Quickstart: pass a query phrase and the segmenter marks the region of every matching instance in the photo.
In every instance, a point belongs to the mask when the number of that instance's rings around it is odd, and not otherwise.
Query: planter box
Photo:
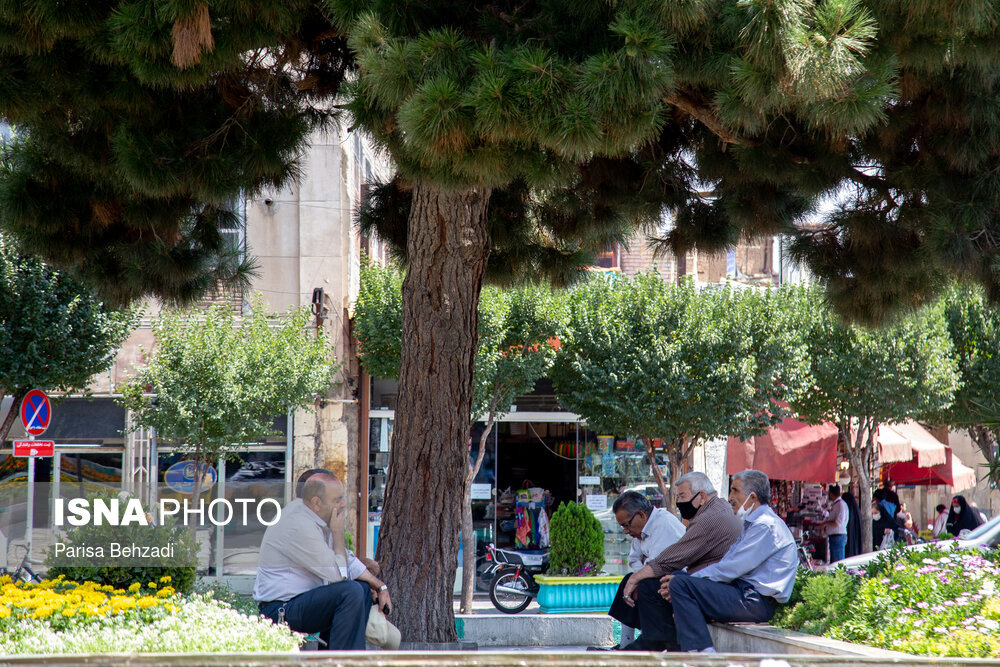
[[[541,613],[568,613],[607,612],[613,600],[623,575],[589,577],[549,576],[539,575],[534,578],[540,586],[537,600],[541,608]]]

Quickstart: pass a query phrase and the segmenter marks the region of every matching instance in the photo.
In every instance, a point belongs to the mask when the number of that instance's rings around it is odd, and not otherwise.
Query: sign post
[[[41,390],[35,389],[28,392],[22,400],[20,413],[23,426],[29,437],[29,441],[15,441],[14,446],[14,456],[28,456],[28,477],[25,538],[27,553],[26,558],[30,558],[33,539],[34,501],[35,489],[35,459],[39,456],[53,456],[54,442],[50,441],[35,443],[35,436],[43,434],[50,424],[52,411],[48,396]]]

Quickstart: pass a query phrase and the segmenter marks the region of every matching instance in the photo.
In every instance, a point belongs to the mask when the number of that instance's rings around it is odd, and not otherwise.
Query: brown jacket
[[[689,572],[695,572],[722,559],[730,547],[738,538],[742,530],[742,522],[735,515],[731,506],[727,501],[717,495],[701,506],[691,520],[683,537],[648,563],[656,577],[682,570],[686,567]]]

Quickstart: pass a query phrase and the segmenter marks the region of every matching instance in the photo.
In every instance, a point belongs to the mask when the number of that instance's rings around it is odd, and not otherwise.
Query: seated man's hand
[[[387,617],[391,614],[393,606],[388,590],[378,591],[378,608],[384,612]]]
[[[336,539],[343,536],[346,528],[347,518],[347,512],[346,508],[342,508],[333,511],[330,519],[329,526]]]
[[[664,599],[668,601],[670,600],[669,585],[670,582],[674,576],[673,574],[667,574],[660,578],[661,585],[658,592]]]
[[[624,601],[630,606],[635,606],[635,602],[637,583],[636,579],[633,576],[625,585],[623,592]]]

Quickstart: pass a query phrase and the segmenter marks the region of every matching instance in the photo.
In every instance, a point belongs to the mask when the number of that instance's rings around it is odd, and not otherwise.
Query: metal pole
[[[33,536],[34,497],[35,487],[35,458],[32,454],[28,461],[28,491],[26,513],[26,518],[25,539],[27,547],[27,559],[30,560]],[[35,436],[29,433],[29,440],[35,441]]]
[[[62,454],[54,451],[53,465],[52,503],[55,503],[61,498],[61,462]],[[62,531],[61,527],[53,526],[54,535],[60,535]]]
[[[221,584],[223,579],[224,561],[224,527],[218,524],[215,529],[216,531],[216,559],[216,580]],[[226,473],[225,464],[225,459],[218,459],[218,498],[225,499],[225,477]]]

